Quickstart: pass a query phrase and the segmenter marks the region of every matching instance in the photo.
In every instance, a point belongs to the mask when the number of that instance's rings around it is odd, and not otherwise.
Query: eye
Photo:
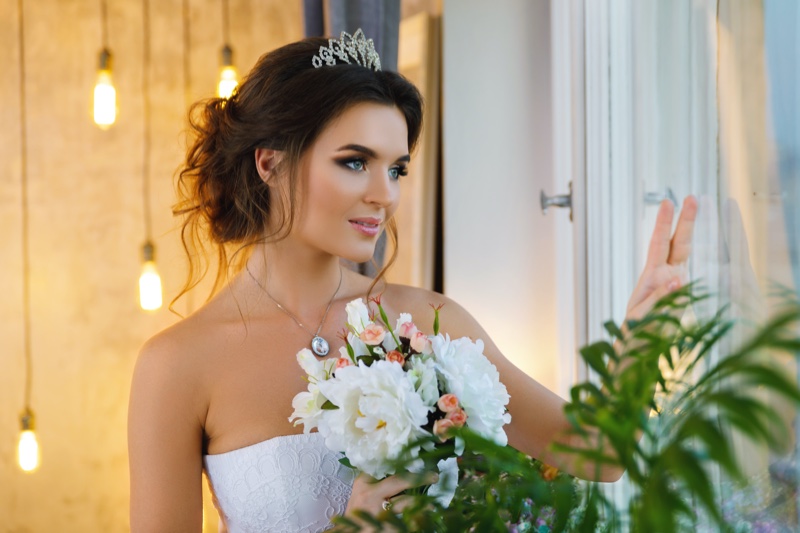
[[[366,161],[361,158],[355,158],[353,159],[349,159],[341,161],[341,164],[354,171],[359,172],[366,170]]]
[[[401,176],[406,176],[408,173],[408,168],[405,166],[397,166],[389,169],[389,174],[392,179],[397,180]]]

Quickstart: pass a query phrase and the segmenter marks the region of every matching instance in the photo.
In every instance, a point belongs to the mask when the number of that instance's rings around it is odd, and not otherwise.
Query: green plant
[[[613,340],[597,342],[581,349],[581,357],[597,377],[573,387],[565,412],[572,424],[573,445],[557,444],[554,449],[594,466],[609,465],[624,468],[633,491],[626,510],[618,511],[596,483],[578,483],[563,475],[550,482],[543,480],[541,464],[510,448],[499,447],[465,431],[461,433],[472,453],[463,456],[459,465],[463,475],[455,498],[447,509],[422,495],[400,516],[363,517],[378,527],[390,523],[399,531],[576,531],[619,530],[624,526],[635,532],[675,532],[696,520],[695,501],[723,532],[734,530],[726,522],[706,468],[715,463],[734,480],[744,481],[729,435],[734,430],[773,449],[786,440],[786,428],[775,409],[760,399],[757,393],[771,392],[800,405],[800,388],[766,353],[800,353],[800,305],[794,300],[769,320],[747,343],[727,354],[715,354],[715,350],[734,325],[721,311],[707,321],[680,321],[686,309],[705,298],[694,294],[691,284],[662,299],[646,317],[626,324],[627,335],[616,323],[608,322],[604,327]],[[343,530],[355,525],[340,521]]]

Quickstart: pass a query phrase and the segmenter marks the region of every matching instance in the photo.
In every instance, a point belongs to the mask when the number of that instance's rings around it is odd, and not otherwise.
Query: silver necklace
[[[311,346],[314,353],[319,357],[323,357],[329,353],[330,347],[328,342],[319,334],[334,300],[340,289],[343,277],[340,265],[340,278],[339,283],[327,306],[321,321],[315,333],[313,333],[304,326],[297,318],[294,314],[289,311],[273,297],[267,289],[253,274],[250,270],[248,265],[245,265],[247,272],[260,289],[272,300],[279,309],[293,319],[300,328],[312,335]]]

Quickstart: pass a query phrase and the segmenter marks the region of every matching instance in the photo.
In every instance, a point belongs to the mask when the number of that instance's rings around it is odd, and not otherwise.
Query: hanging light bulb
[[[34,414],[30,409],[26,409],[20,417],[21,430],[18,448],[18,460],[20,468],[26,472],[32,472],[38,468],[40,461],[40,453],[39,446],[35,432]]]
[[[149,241],[143,245],[143,260],[142,271],[139,280],[140,302],[141,307],[145,310],[158,310],[162,305],[162,288],[161,279],[157,269],[154,257],[154,245]]]
[[[222,59],[217,93],[220,98],[230,98],[238,84],[238,76],[237,71],[233,64],[233,51],[229,45],[225,44],[221,51]]]
[[[117,112],[116,105],[116,91],[111,78],[112,71],[111,69],[112,57],[110,51],[106,48],[100,51],[97,81],[94,90],[94,122],[102,129],[108,129],[115,121]]]

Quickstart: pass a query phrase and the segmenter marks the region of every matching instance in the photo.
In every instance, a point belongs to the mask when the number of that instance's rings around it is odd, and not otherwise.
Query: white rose
[[[339,369],[336,378],[319,383],[321,393],[339,408],[325,411],[319,422],[319,432],[325,437],[327,447],[334,451],[344,452],[353,466],[378,479],[394,473],[393,461],[397,459],[404,446],[411,442],[430,434],[421,428],[427,421],[428,409],[400,365],[384,361],[377,361],[369,367],[361,363]],[[411,450],[412,458],[418,458],[419,449]],[[416,462],[410,469],[422,467],[421,460]]]
[[[442,379],[446,392],[456,395],[467,415],[467,427],[484,437],[504,446],[508,441],[503,425],[510,422],[511,416],[505,410],[510,398],[505,387],[500,381],[497,369],[483,354],[483,342],[479,340],[474,343],[466,337],[451,341],[449,336],[438,335],[431,338],[437,371]]]
[[[348,324],[352,329],[358,336],[371,321],[369,317],[369,311],[362,299],[357,299],[350,302],[346,305],[347,321]]]

